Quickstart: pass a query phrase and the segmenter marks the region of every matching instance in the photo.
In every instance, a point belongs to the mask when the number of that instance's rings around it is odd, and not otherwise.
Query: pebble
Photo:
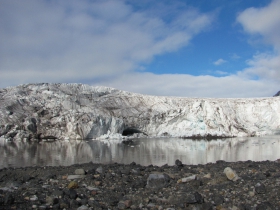
[[[68,175],[67,179],[69,180],[76,179],[81,179],[86,177],[86,175]]]
[[[98,191],[99,189],[95,187],[89,186],[86,187],[86,188],[91,191]]]
[[[35,201],[38,200],[38,197],[35,195],[34,195],[28,199],[31,201]]]
[[[83,205],[78,208],[76,209],[79,210],[88,210],[89,208],[87,206]]]
[[[84,169],[76,169],[74,173],[76,174],[74,175],[85,175],[86,173]]]
[[[251,197],[255,196],[255,192],[251,191],[249,193],[250,198]]]
[[[46,197],[45,201],[46,199],[46,204],[51,205],[53,205],[54,201],[54,198],[50,196],[46,196]]]
[[[118,209],[125,209],[130,207],[131,205],[131,201],[130,200],[126,200],[124,201],[120,201],[118,204]]]
[[[104,173],[103,172],[103,167],[99,167],[96,169],[96,173],[97,172],[100,174]]]
[[[68,185],[69,190],[70,189],[73,189],[78,188],[78,183],[74,181],[71,181]]]
[[[230,168],[231,167],[226,167],[224,170],[224,172],[229,180],[236,181],[239,179],[239,178],[235,171]]]
[[[196,180],[196,175],[191,175],[193,176],[186,177],[181,179],[181,183],[182,181],[183,183],[191,181]]]

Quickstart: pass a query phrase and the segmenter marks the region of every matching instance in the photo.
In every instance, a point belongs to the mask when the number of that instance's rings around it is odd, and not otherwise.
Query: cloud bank
[[[264,97],[271,93],[270,97],[275,94],[275,90],[280,86],[276,83],[269,84],[268,80],[256,81],[258,80],[252,80],[235,75],[220,77],[216,77],[207,75],[203,76],[194,76],[186,74],[165,74],[157,75],[153,73],[132,73],[116,77],[118,78],[110,79],[96,84],[100,85],[111,86],[119,89],[151,95],[168,96],[175,96],[182,97],[180,96],[193,97],[212,97],[233,98],[256,97]]]

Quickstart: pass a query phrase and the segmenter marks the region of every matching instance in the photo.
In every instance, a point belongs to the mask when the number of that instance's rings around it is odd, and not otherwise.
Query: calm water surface
[[[97,163],[113,163],[115,162],[128,164],[134,161],[142,165],[165,165],[163,164],[174,165],[175,159],[179,159],[185,164],[204,164],[210,162],[215,162],[218,160],[223,160],[231,162],[250,160],[254,161],[273,160],[280,158],[280,135],[275,136],[255,137],[234,138],[213,140],[209,141],[205,140],[195,140],[172,138],[156,138],[136,139],[131,143],[125,144],[118,140],[102,141],[79,141],[75,140],[69,141],[41,142],[6,142],[0,139],[0,168],[6,167],[41,166],[48,165],[52,166],[67,165],[90,162]]]

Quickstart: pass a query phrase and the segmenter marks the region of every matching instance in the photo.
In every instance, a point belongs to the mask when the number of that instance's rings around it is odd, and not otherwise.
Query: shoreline
[[[6,168],[0,169],[0,209],[99,209],[190,209],[232,209],[237,210],[280,209],[280,160],[255,162],[251,161],[235,162],[218,161],[214,163],[191,165],[184,165],[177,159],[173,166],[164,165],[160,166],[143,166],[133,163],[127,165],[123,164],[101,164],[87,163],[68,166],[34,166],[19,168]],[[236,181],[230,180],[224,172],[228,166],[235,171],[238,178]]]

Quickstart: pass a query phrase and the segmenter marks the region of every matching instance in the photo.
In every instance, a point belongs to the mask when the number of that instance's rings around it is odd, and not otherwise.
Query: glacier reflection
[[[204,164],[210,162],[215,162],[218,160],[224,160],[230,162],[250,160],[254,161],[273,160],[280,158],[278,152],[280,149],[280,136],[267,136],[263,137],[252,137],[221,139],[208,141],[206,140],[195,140],[172,138],[159,138],[137,139],[127,145],[119,141],[112,140],[108,141],[75,141],[35,142],[30,143],[26,142],[10,142],[0,141],[0,151],[1,157],[0,164],[0,168],[6,167],[39,166],[50,165],[52,166],[67,165],[90,162],[97,163],[113,163],[115,162],[128,164],[134,161],[142,165],[165,165],[163,164],[173,165],[176,159],[180,159],[185,164]]]

